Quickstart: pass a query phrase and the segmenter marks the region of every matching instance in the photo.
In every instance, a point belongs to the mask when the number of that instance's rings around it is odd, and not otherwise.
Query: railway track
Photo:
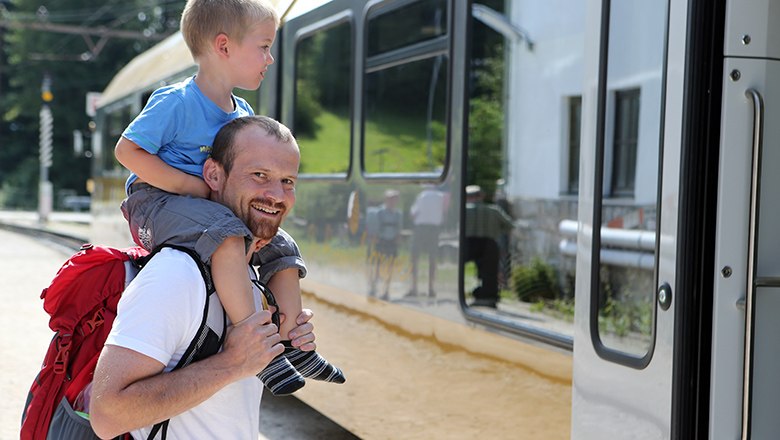
[[[54,245],[67,254],[74,252],[80,248],[85,243],[90,242],[86,238],[74,236],[62,233],[31,227],[5,223],[0,223],[0,229],[31,236]]]

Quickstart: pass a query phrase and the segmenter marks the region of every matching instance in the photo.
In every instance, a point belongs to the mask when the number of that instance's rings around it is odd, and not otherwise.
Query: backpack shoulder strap
[[[200,271],[206,287],[207,295],[210,295],[215,292],[215,288],[210,271],[210,267],[201,260],[199,255],[194,250],[180,246],[168,244],[164,244],[157,247],[147,255],[134,259],[133,262],[136,267],[140,269],[144,267],[155,255],[165,248],[170,248],[187,254],[193,259]]]
[[[198,254],[194,250],[174,245],[164,244],[154,249],[149,255],[135,260],[141,269],[163,248],[171,248],[185,253],[191,257],[200,271],[206,287],[206,295],[203,314],[197,333],[173,370],[183,368],[197,359],[202,359],[217,353],[219,348],[223,345],[227,329],[225,312],[222,308],[222,319],[223,327],[216,344],[207,344],[209,334],[214,332],[207,326],[211,295],[216,292],[209,266],[202,262]],[[161,434],[161,439],[166,440],[167,430],[170,418],[154,425],[147,439],[153,440],[159,431]]]

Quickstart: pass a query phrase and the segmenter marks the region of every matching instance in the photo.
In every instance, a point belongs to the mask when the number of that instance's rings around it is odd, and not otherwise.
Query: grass
[[[433,164],[428,163],[426,128],[424,122],[417,120],[410,122],[410,118],[391,114],[375,118],[382,123],[367,122],[365,128],[366,150],[366,171],[371,172],[413,172],[434,171],[443,167],[445,144],[445,131],[441,123],[434,122],[432,137]],[[298,137],[302,156],[300,173],[320,174],[345,173],[348,168],[350,157],[351,126],[348,116],[322,110],[315,119],[315,124],[318,128],[315,137],[302,135]]]
[[[301,160],[300,173],[326,174],[331,173],[347,173],[350,157],[350,121],[348,117],[331,112],[322,111],[319,116],[315,119],[315,123],[319,128],[315,137],[305,136],[298,137],[298,141],[301,148]]]

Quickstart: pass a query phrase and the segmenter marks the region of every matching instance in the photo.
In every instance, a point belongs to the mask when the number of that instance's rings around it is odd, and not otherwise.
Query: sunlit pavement
[[[9,288],[0,289],[0,318],[0,351],[6,358],[0,370],[0,392],[7,397],[0,402],[0,440],[18,437],[22,408],[31,383],[38,371],[52,334],[47,325],[48,317],[44,311],[39,296],[42,289],[48,285],[58,269],[71,253],[69,249],[49,243],[42,243],[30,237],[0,229],[0,277]],[[261,425],[257,440],[279,440],[293,438],[303,440],[355,440],[356,438],[295,398],[277,398],[265,395],[261,412]],[[90,213],[74,212],[55,212],[50,214],[47,222],[40,222],[37,212],[0,210],[0,226],[7,225],[34,230],[45,230],[88,240],[91,217]]]
[[[0,402],[0,438],[7,439],[18,438],[22,411],[28,390],[40,367],[49,342],[53,334],[48,325],[48,315],[44,312],[40,296],[42,289],[48,285],[56,272],[68,256],[61,248],[46,245],[30,237],[0,230],[0,278],[4,287],[0,290],[0,351],[3,354],[3,362],[0,368],[0,392],[4,397]]]

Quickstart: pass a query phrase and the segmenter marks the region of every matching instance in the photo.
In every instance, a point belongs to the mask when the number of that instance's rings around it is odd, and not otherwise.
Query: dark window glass
[[[445,0],[427,0],[415,2],[369,19],[368,24],[368,57],[447,34],[447,9]]]
[[[569,194],[577,194],[579,189],[579,168],[580,148],[582,99],[581,96],[569,97],[568,110],[568,126],[569,130],[568,147],[569,152],[568,161],[568,187],[567,189]]]
[[[352,48],[350,23],[343,23],[303,38],[298,43],[296,51],[295,103],[293,129],[301,149],[301,163],[299,173],[304,174],[344,174],[348,172],[351,133],[350,116],[350,91],[352,64]]]
[[[114,145],[120,138],[123,132],[132,120],[131,113],[131,107],[126,106],[106,114],[105,119],[106,123],[102,135],[102,141],[103,147],[99,153],[98,159],[100,163],[101,173],[120,173],[124,172],[124,167],[119,163],[114,154],[113,149]]]
[[[366,75],[364,142],[363,159],[366,173],[442,173],[446,152],[447,59],[443,54],[429,58],[399,65],[372,72]]]
[[[615,121],[613,169],[611,195],[616,196],[630,196],[634,193],[639,125],[639,115],[640,93],[638,88],[632,90],[615,92]]]
[[[234,94],[242,98],[247,101],[247,102],[253,109],[257,109],[259,104],[259,90],[249,90],[235,89]]]

